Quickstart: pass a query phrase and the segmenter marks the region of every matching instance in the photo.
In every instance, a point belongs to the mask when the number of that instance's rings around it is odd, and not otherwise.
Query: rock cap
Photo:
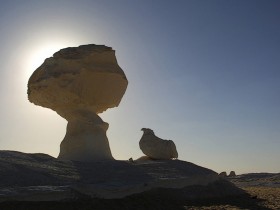
[[[64,110],[70,110],[80,108],[89,110],[99,114],[107,109],[118,106],[126,90],[128,83],[127,79],[123,71],[118,64],[115,55],[115,51],[110,47],[103,45],[97,45],[91,44],[89,45],[82,45],[78,47],[70,47],[62,49],[55,53],[49,58],[47,58],[41,66],[37,68],[31,76],[28,82],[28,97],[29,101],[37,105],[52,109],[56,111],[65,118]]]

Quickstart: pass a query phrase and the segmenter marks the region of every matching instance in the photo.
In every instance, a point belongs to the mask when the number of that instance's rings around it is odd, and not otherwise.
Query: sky
[[[107,134],[113,156],[119,160],[136,159],[143,155],[139,147],[139,141],[142,135],[141,128],[152,128],[158,137],[173,140],[178,148],[179,158],[213,170],[217,172],[233,170],[237,173],[262,172],[280,172],[280,11],[280,0],[175,0],[51,0],[47,1],[29,0],[0,0],[0,7],[0,128],[0,150],[13,150],[31,153],[47,153],[57,158],[60,143],[64,137],[67,122],[52,110],[36,106],[27,100],[27,82],[33,71],[42,64],[45,58],[50,57],[61,48],[78,46],[85,44],[104,44],[115,49],[118,63],[125,73],[129,82],[127,90],[119,106],[108,110],[100,115],[103,120],[109,123]]]

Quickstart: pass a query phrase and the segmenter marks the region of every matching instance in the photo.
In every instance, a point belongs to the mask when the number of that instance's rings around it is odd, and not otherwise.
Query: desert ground
[[[231,198],[226,199],[197,201],[193,203],[188,203],[183,207],[188,210],[200,210],[198,209],[207,210],[228,210],[226,209],[233,210],[246,210],[244,209],[253,210],[280,210],[280,187],[269,187],[256,186],[252,187],[242,187],[248,194],[248,196],[246,196]]]
[[[238,197],[226,198],[226,199],[195,201],[193,205],[190,203],[185,206],[185,209],[192,210],[205,209],[210,210],[214,210],[231,209],[229,210],[238,209],[248,209],[253,210],[257,209],[270,210],[280,210],[280,174],[266,173],[248,173],[250,174],[245,174],[234,177],[228,178],[234,184],[245,191],[248,195]]]
[[[249,196],[236,197],[221,199],[202,200],[181,202],[171,201],[168,199],[163,199],[153,196],[149,197],[143,196],[131,197],[124,199],[102,200],[82,200],[76,201],[54,202],[5,202],[0,204],[0,209],[7,210],[13,209],[20,210],[51,210],[55,209],[64,210],[89,210],[96,209],[100,210],[109,209],[132,209],[138,210],[143,209],[147,210],[151,209],[160,210],[166,209],[171,210],[235,210],[243,209],[254,210],[280,210],[280,187],[246,187],[245,189]]]
[[[122,209],[169,210],[228,209],[248,209],[253,210],[262,209],[266,210],[271,209],[280,210],[280,173],[252,173],[223,178],[213,171],[188,162],[176,160],[162,161],[153,161],[134,163],[120,161],[88,163],[65,161],[60,161],[46,154],[30,154],[12,151],[0,151],[0,210],[57,210]],[[128,191],[132,185],[148,189],[142,190],[119,197],[119,193]],[[181,184],[183,180],[192,182],[183,188],[174,188],[169,186]],[[201,185],[207,177],[218,177],[208,183]],[[163,180],[165,184],[152,187],[158,180]],[[188,176],[192,177],[195,175],[195,179],[188,180]],[[98,190],[98,186],[102,186],[103,191]],[[92,193],[100,193],[94,197]],[[134,185],[140,182],[140,185]]]
[[[138,195],[130,196],[124,199],[109,199],[111,200],[103,199],[80,199],[75,201],[51,202],[26,202],[28,201],[15,202],[11,201],[0,203],[0,209],[7,210],[11,209],[22,210],[67,210],[76,210],[80,209],[87,210],[98,209],[102,210],[107,209],[132,209],[138,210],[143,209],[147,210],[151,209],[156,210],[225,210],[234,210],[244,209],[253,210],[280,210],[280,184],[279,180],[280,174],[267,174],[261,177],[257,174],[249,174],[245,176],[241,175],[229,180],[244,190],[245,190],[247,194],[240,196],[215,199],[208,199],[188,201],[176,200],[172,199],[168,194],[164,194],[161,190],[156,193],[145,193]]]

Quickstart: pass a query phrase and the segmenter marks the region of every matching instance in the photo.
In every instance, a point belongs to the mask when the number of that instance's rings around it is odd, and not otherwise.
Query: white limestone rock
[[[102,160],[113,159],[106,134],[108,127],[108,123],[103,122],[97,114],[114,107],[118,106],[127,88],[128,82],[123,71],[119,66],[116,59],[114,50],[108,46],[91,44],[62,49],[54,54],[53,57],[47,58],[41,66],[34,71],[29,80],[28,85],[28,97],[29,101],[37,105],[52,109],[68,121],[67,130],[65,137],[61,144],[61,148],[59,158],[84,161]]]
[[[178,158],[178,155],[176,147],[173,141],[171,140],[164,140],[158,137],[154,134],[153,130],[146,128],[145,128],[140,129],[144,132],[142,137],[140,140],[139,144],[140,148],[144,154],[153,159],[169,159]]]

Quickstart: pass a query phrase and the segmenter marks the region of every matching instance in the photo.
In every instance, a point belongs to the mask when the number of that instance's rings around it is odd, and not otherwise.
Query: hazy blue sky
[[[47,1],[29,0],[1,0],[0,5],[0,117],[0,150],[16,150],[35,153],[40,152],[58,156],[59,145],[65,134],[66,121],[52,111],[29,103],[27,99],[27,81],[32,72],[48,57],[61,48],[86,44],[104,44],[115,49],[118,62],[127,75],[129,86],[119,107],[106,111],[101,117],[110,124],[108,135],[113,155],[116,159],[138,158],[142,155],[138,143],[142,135],[141,127],[150,127],[159,137],[175,140],[180,158],[212,169],[218,172],[234,170],[238,173],[255,172],[280,172],[280,1],[274,0],[173,0],[166,1],[162,0],[51,0]]]

